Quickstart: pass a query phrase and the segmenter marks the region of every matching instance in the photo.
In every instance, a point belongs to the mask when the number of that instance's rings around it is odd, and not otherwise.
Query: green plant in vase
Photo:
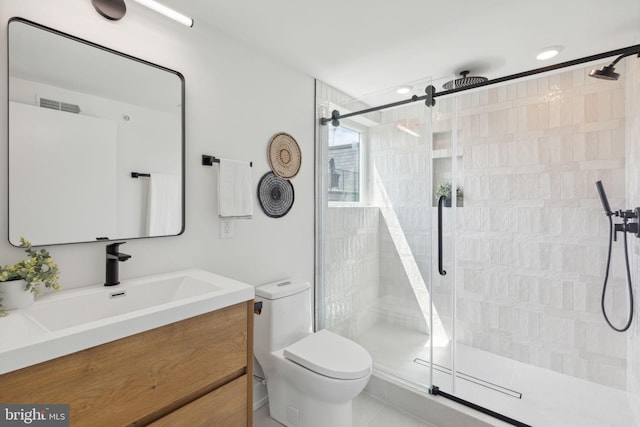
[[[436,201],[442,196],[446,197],[445,198],[445,206],[451,206],[452,188],[452,183],[443,183],[438,186],[434,194]],[[458,187],[456,189],[456,196],[457,200],[462,200],[463,196],[463,192],[462,188]]]
[[[60,290],[59,279],[59,268],[54,262],[48,251],[44,249],[37,250],[33,248],[30,242],[21,237],[20,240],[21,244],[20,247],[24,248],[29,257],[12,265],[3,265],[0,269],[0,282],[4,282],[16,280],[25,280],[25,291],[30,291],[36,295],[40,295],[42,291],[41,287],[50,288],[56,290]],[[0,298],[0,315],[6,314],[2,308],[2,301]]]

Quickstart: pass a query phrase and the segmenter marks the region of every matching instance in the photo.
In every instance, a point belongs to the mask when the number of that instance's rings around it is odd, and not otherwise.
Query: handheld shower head
[[[610,208],[606,194],[601,181],[598,181],[595,183],[599,194],[604,211],[607,216],[611,216],[612,212]]]
[[[640,216],[640,208],[636,207],[634,211],[630,210],[619,210],[614,213],[611,210],[601,180],[595,183],[599,194],[602,205],[609,222],[609,239],[607,260],[601,296],[601,308],[605,321],[611,328],[617,332],[626,332],[631,326],[634,315],[634,295],[629,260],[627,238],[627,233],[633,233],[640,238],[639,224],[637,220]],[[629,308],[627,319],[625,325],[621,327],[615,326],[611,321],[607,312],[605,304],[612,252],[612,246],[619,231],[623,233],[624,250],[626,270]],[[621,224],[613,224],[613,215],[623,218]],[[636,218],[636,221],[630,223],[629,220]]]

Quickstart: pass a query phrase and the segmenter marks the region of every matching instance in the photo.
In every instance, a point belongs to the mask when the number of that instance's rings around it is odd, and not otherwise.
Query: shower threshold
[[[459,343],[456,346],[456,374],[461,372],[482,381],[455,380],[455,397],[537,427],[600,427],[605,426],[628,427],[640,427],[635,421],[630,396],[626,391],[581,379],[527,363],[507,358]],[[432,393],[431,386],[439,386],[438,395],[453,394],[453,377],[450,371],[436,367],[450,366],[451,354],[450,346],[433,347],[433,360],[430,356],[429,334],[380,320],[354,339],[368,351],[374,360],[374,374],[386,381],[400,385],[407,390],[415,390],[418,394]],[[500,392],[489,391],[482,382],[494,384],[523,394],[521,398]],[[422,411],[423,405],[415,407],[406,406],[405,410],[420,416],[426,416]],[[431,359],[434,364],[432,381],[426,367]]]
[[[456,378],[469,382],[499,393],[518,399],[522,399],[523,394],[519,392],[483,379],[460,371],[456,371]],[[452,375],[452,370],[445,366],[434,363],[432,369],[450,376]],[[431,364],[429,361],[419,358],[415,358],[413,363],[429,368]]]

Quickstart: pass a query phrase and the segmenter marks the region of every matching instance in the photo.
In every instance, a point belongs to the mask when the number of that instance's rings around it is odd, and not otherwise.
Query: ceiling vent
[[[74,104],[67,103],[49,99],[44,98],[40,98],[40,107],[45,108],[73,113],[78,115],[81,111],[79,106]]]

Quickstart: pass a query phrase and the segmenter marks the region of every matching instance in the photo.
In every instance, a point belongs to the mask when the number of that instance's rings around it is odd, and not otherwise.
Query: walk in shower
[[[633,56],[616,65],[622,77],[612,82],[588,77],[595,64],[589,63],[439,97],[432,108],[419,101],[339,120],[339,126],[317,125],[317,223],[316,328],[327,328],[362,344],[373,356],[375,376],[420,393],[443,393],[475,404],[512,420],[516,425],[549,426],[640,426],[640,323],[637,316],[626,333],[617,333],[607,326],[601,312],[600,299],[607,258],[609,227],[594,183],[601,180],[614,209],[628,209],[640,204],[640,60]],[[393,101],[393,91],[355,99],[323,83],[316,82],[317,118],[330,117],[334,109],[344,114]],[[629,309],[622,241],[615,242],[605,307],[613,324],[624,324]],[[640,240],[629,235],[629,251],[634,291],[639,296]],[[433,85],[439,92],[452,77],[413,83],[412,93],[423,94],[426,86]]]

